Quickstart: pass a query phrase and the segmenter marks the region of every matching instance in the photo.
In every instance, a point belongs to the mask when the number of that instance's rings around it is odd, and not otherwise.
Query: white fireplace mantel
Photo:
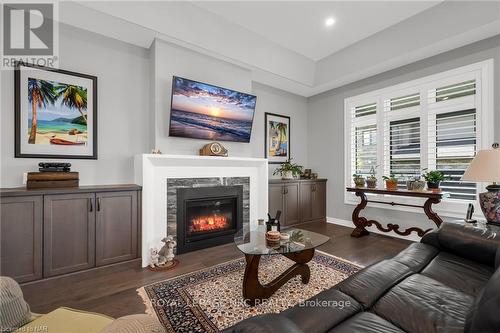
[[[135,157],[135,182],[142,186],[142,263],[143,267],[149,264],[149,248],[154,247],[161,247],[161,239],[166,236],[167,228],[167,178],[237,177],[250,177],[250,229],[255,229],[259,218],[265,218],[268,210],[268,164],[267,159],[259,158],[227,157],[195,156],[183,155],[143,154]]]

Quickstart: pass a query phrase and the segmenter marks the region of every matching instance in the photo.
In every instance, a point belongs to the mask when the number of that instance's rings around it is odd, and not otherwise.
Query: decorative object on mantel
[[[270,164],[277,164],[285,162],[289,160],[291,156],[290,153],[290,117],[277,114],[265,113],[265,156]]]
[[[53,163],[41,162],[39,165],[39,172],[29,172],[27,175],[27,180],[26,185],[27,189],[55,188],[78,187],[79,185],[79,173],[70,171],[71,163]]]
[[[173,268],[178,265],[178,260],[174,259],[175,255],[174,254],[174,249],[177,243],[171,235],[166,237],[161,240],[164,244],[158,252],[156,248],[151,248],[151,262],[150,267],[149,265],[150,270],[157,271],[168,270]]]
[[[151,154],[156,154],[160,155],[163,153],[158,149],[152,149],[151,152]]]
[[[443,220],[433,211],[431,205],[440,203],[441,199],[448,196],[446,192],[424,191],[392,190],[359,188],[355,187],[346,187],[347,192],[354,192],[361,200],[352,213],[352,218],[355,228],[351,234],[352,237],[360,237],[368,234],[366,227],[374,225],[380,230],[384,232],[388,232],[393,231],[398,234],[404,236],[410,235],[414,231],[421,237],[432,229],[423,230],[417,227],[411,227],[403,231],[399,231],[400,225],[390,223],[384,228],[378,221],[372,220],[359,216],[360,212],[366,207],[368,202],[376,203],[394,206],[399,206],[423,208],[426,215],[431,220],[439,227]],[[423,205],[399,203],[368,199],[366,193],[407,197],[423,198],[427,199]]]
[[[97,159],[97,77],[58,69],[39,66],[18,62],[14,74],[15,104],[15,158],[60,158],[83,159]]]
[[[448,178],[444,176],[443,172],[442,172],[438,170],[429,170],[427,168],[423,169],[424,173],[422,176],[426,181],[427,182],[427,186],[429,190],[439,190],[440,183],[443,181],[448,179]]]
[[[227,157],[228,155],[228,150],[224,147],[223,147],[221,143],[217,142],[213,142],[203,146],[199,151],[199,155],[202,156],[218,156]]]
[[[461,179],[462,181],[485,182],[490,182],[494,183],[486,187],[487,191],[479,194],[479,200],[483,213],[485,216],[488,223],[491,224],[500,226],[500,184],[496,183],[500,181],[500,151],[498,142],[492,145],[493,149],[487,150],[480,150],[476,155]]]
[[[273,171],[273,175],[275,175],[280,174],[283,180],[289,180],[293,179],[301,174],[302,172],[303,167],[295,163],[293,163],[291,157],[290,159],[281,164],[280,166]]]

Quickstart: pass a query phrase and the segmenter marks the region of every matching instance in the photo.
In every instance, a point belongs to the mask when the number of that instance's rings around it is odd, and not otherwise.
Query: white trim
[[[386,233],[379,230],[376,227],[373,226],[365,228],[370,232],[390,237],[403,239],[416,242],[420,242],[421,237],[420,237],[414,233],[413,233],[408,236],[402,236],[397,234],[393,232]],[[327,217],[325,222],[338,225],[354,229],[354,226],[352,221],[336,218],[331,217]]]
[[[385,162],[384,145],[385,136],[384,131],[384,100],[396,96],[419,92],[421,100],[420,111],[418,115],[420,119],[422,140],[420,156],[421,167],[429,166],[428,153],[428,127],[429,111],[433,114],[452,111],[457,105],[453,103],[443,102],[439,106],[434,103],[429,104],[428,93],[431,89],[435,89],[437,85],[443,86],[461,80],[476,79],[476,95],[472,98],[466,98],[461,101],[467,104],[458,106],[475,108],[478,115],[477,128],[477,149],[488,149],[494,140],[494,114],[493,110],[494,98],[494,63],[493,58],[480,62],[464,66],[443,72],[347,98],[344,101],[344,132],[345,186],[352,186],[352,133],[353,119],[358,123],[366,123],[365,119],[359,119],[352,118],[352,107],[377,102],[377,113],[375,118],[370,116],[371,124],[376,117],[377,133],[377,164],[381,165],[377,171],[377,177],[380,182],[381,174],[389,172],[383,168],[388,167]],[[436,206],[436,211],[444,215],[456,217],[466,211],[466,206],[471,201],[463,200],[444,200],[441,204]],[[344,204],[357,204],[358,200],[352,193],[344,192]],[[403,210],[399,207],[377,204],[368,204],[374,207],[395,210]],[[477,193],[484,192],[485,184],[478,184]],[[398,198],[398,202],[409,203],[413,199],[403,198]],[[418,213],[423,213],[418,209],[411,209],[405,208],[404,211],[410,211]],[[397,112],[388,116],[392,118]],[[381,196],[382,200],[387,196]]]

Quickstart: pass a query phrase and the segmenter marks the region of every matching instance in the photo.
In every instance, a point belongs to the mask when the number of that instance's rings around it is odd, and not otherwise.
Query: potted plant
[[[292,163],[292,159],[290,157],[290,159],[281,164],[279,167],[274,170],[273,175],[281,174],[282,179],[287,180],[292,179],[302,173],[303,166],[301,166],[295,163]]]
[[[355,184],[355,187],[364,187],[365,185],[365,178],[360,174],[353,174],[353,180]]]
[[[389,190],[397,190],[398,182],[398,180],[394,174],[389,175],[391,176],[383,176],[384,181],[385,179],[386,189]]]
[[[376,188],[377,184],[377,181],[375,168],[379,166],[371,166],[369,175],[366,179],[367,187],[370,188]]]
[[[441,181],[445,180],[446,178],[442,172],[437,170],[433,170],[423,169],[424,173],[422,176],[425,180],[427,184],[428,189],[439,189],[439,188]]]

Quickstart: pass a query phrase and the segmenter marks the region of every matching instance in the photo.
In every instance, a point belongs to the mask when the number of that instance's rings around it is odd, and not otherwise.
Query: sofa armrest
[[[438,230],[425,235],[420,241],[438,248],[443,251],[449,252],[461,257],[491,266],[495,268],[495,257],[500,244],[500,228],[492,226],[487,226],[483,227],[463,222],[444,222]]]

